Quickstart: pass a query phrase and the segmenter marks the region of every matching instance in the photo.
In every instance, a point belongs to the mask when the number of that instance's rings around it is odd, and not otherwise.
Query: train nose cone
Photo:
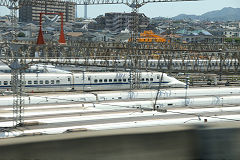
[[[181,82],[180,85],[180,87],[186,87],[186,83]]]
[[[183,88],[186,87],[186,83],[184,83],[180,81],[176,81],[174,84],[175,87]]]

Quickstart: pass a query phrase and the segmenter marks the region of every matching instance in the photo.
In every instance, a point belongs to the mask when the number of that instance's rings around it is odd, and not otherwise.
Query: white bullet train
[[[213,69],[219,69],[220,63],[224,67],[230,69],[236,69],[236,68],[239,64],[238,60],[236,59],[226,59],[223,61],[216,59],[209,60],[203,59],[194,60],[188,59],[183,60],[181,59],[173,59],[171,62],[168,60],[147,59],[145,60],[139,60],[139,67],[146,68],[153,68],[151,69],[157,68],[168,69],[169,64],[171,63],[171,66],[177,70],[186,69],[192,69],[193,67],[197,67],[200,69],[209,69],[209,67]],[[69,63],[78,65],[82,65],[86,64],[96,66],[112,66],[117,67],[115,66],[122,67],[130,67],[132,64],[130,60],[122,60],[124,59],[114,60],[94,59],[49,59],[49,62],[64,63]],[[40,61],[37,59],[33,59],[30,61]]]
[[[224,100],[219,96],[238,96],[240,93],[240,87],[218,87],[220,88],[212,87],[208,87],[206,88],[190,88],[186,89],[180,88],[160,89],[158,94],[158,90],[147,89],[145,90],[135,90],[131,92],[126,90],[116,91],[96,91],[84,93],[70,92],[66,94],[64,93],[61,94],[49,93],[46,95],[45,93],[33,94],[24,97],[24,103],[28,105],[39,104],[56,104],[74,102],[79,103],[90,102],[94,103],[112,101],[118,101],[125,100],[129,102],[129,100],[148,100],[150,99],[155,100],[157,95],[159,100],[164,98],[165,100],[169,99],[169,103],[173,99],[188,98],[186,99],[193,98],[199,97],[198,98],[205,96],[206,97],[213,97],[213,99],[218,99],[219,102]],[[13,101],[13,96],[0,96],[0,106],[8,105],[12,105]],[[189,100],[185,102],[190,102]]]
[[[25,73],[71,73],[71,72],[59,69],[58,70],[55,66],[51,65],[48,65],[36,64],[29,67],[29,68],[25,70]],[[0,73],[11,73],[11,69],[6,65],[0,65]]]
[[[130,78],[129,72],[85,72],[81,73],[72,73],[68,74],[66,73],[62,74],[54,73],[25,73],[25,92],[39,92],[60,91],[64,91],[81,90],[85,91],[104,90],[115,90],[130,89],[130,81],[129,76]],[[161,87],[185,87],[185,83],[181,82],[174,78],[166,75],[168,74],[158,72],[141,72],[140,77],[140,88],[155,88],[161,85]],[[0,74],[0,91],[5,91],[11,89],[11,74]],[[160,77],[163,76],[163,78]]]

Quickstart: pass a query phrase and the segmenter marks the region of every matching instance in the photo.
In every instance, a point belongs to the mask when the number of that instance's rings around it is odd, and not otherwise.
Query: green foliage
[[[25,37],[25,34],[22,32],[20,32],[20,34],[19,32],[17,36],[20,37]]]
[[[225,42],[232,43],[230,42],[240,43],[240,38],[225,38]]]
[[[240,38],[235,38],[235,42],[237,43],[240,43]]]
[[[234,40],[231,38],[225,38],[225,42],[232,42]]]

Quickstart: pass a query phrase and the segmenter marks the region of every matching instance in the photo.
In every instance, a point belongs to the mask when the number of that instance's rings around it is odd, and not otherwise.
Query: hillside
[[[218,21],[239,21],[240,19],[240,8],[236,8],[226,7],[221,10],[211,11],[204,14],[197,16],[199,15],[191,15],[181,14],[177,16],[173,17],[172,18],[172,19],[177,20],[190,19],[197,20],[201,20]]]

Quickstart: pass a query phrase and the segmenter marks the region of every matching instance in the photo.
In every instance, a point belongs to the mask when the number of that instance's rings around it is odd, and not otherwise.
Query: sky
[[[151,18],[160,16],[163,17],[168,17],[168,18],[181,14],[191,14],[200,15],[209,11],[218,10],[223,9],[221,8],[227,7],[240,8],[240,0],[200,0],[202,1],[192,2],[170,2],[152,3],[146,4],[139,9],[139,13],[144,13],[146,16]],[[104,13],[111,12],[131,12],[131,8],[126,5],[120,4],[116,4],[114,5],[89,5],[88,8],[88,17],[90,18],[94,18],[98,16],[99,15],[104,15]],[[78,11],[78,17],[83,17],[84,15],[84,8],[83,6],[79,6],[77,7]],[[10,13],[8,9],[5,7],[0,7],[0,15],[2,16]]]

